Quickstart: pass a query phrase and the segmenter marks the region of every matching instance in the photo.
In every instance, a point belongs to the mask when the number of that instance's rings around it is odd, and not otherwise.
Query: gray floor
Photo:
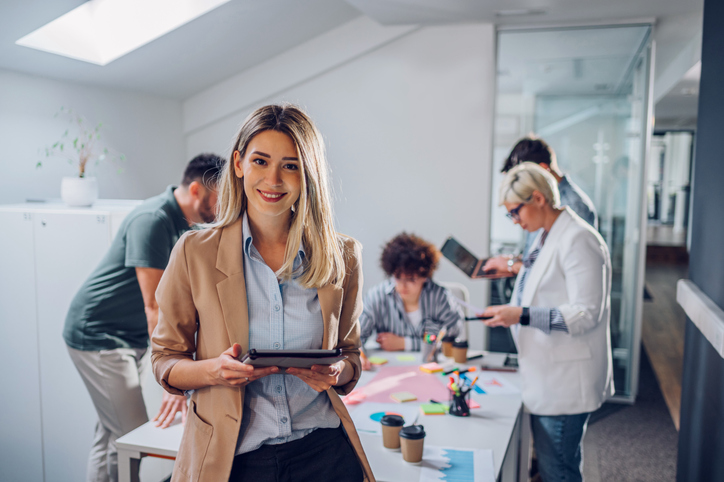
[[[632,481],[651,482],[675,481],[678,433],[675,428],[645,351],[642,348],[641,353],[639,395],[634,405],[606,404],[592,416],[584,441],[584,477],[586,482]]]

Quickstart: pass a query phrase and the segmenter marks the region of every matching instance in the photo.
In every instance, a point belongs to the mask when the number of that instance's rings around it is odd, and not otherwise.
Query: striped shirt
[[[552,331],[562,331],[568,333],[568,329],[564,319],[561,313],[557,308],[535,307],[529,307],[530,321],[530,326],[539,329],[548,335]],[[538,242],[534,248],[523,261],[524,268],[520,274],[520,278],[516,300],[516,306],[521,306],[523,292],[528,274],[536,260],[544,243],[548,233],[543,231],[540,236]]]
[[[243,220],[244,271],[249,318],[249,347],[257,349],[322,349],[324,324],[316,289],[303,288],[293,279],[281,283],[254,246],[246,213]],[[275,445],[300,439],[318,428],[337,428],[340,422],[327,394],[317,392],[296,376],[281,374],[273,374],[247,384],[245,392],[243,417],[235,454],[249,453],[265,444]],[[296,271],[302,264],[304,251],[301,245],[293,264]]]
[[[370,289],[364,299],[364,309],[360,318],[362,347],[373,332],[382,333],[388,332],[405,338],[405,349],[409,351],[420,351],[423,333],[427,332],[437,334],[444,326],[450,336],[465,337],[463,312],[449,290],[428,279],[423,286],[419,302],[422,320],[419,326],[415,326],[410,320],[405,310],[403,301],[396,292],[394,281],[390,279]]]

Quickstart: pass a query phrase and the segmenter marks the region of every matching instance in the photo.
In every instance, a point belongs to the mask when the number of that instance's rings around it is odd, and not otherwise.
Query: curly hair
[[[437,267],[440,256],[439,250],[432,244],[414,235],[403,232],[395,237],[386,244],[383,250],[381,258],[381,267],[388,276],[413,275],[418,275],[422,277],[429,278]]]

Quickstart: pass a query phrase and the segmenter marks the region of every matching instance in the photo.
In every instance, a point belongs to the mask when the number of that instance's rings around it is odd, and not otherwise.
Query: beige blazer
[[[556,331],[546,334],[534,327],[515,325],[511,327],[519,353],[519,363],[522,380],[522,398],[529,412],[539,415],[568,415],[594,411],[614,393],[610,331],[611,264],[606,243],[591,226],[566,207],[553,225],[539,254],[527,277],[521,300],[521,306],[557,307],[561,313],[568,328],[568,333]],[[512,297],[513,303],[517,298],[523,271],[520,272]]]
[[[240,343],[243,352],[248,351],[249,325],[243,265],[241,219],[224,228],[188,232],[176,244],[156,293],[159,310],[159,321],[152,337],[152,361],[155,378],[169,393],[179,394],[183,393],[168,384],[168,376],[174,364],[183,359],[203,360],[217,357],[235,343]],[[211,386],[194,391],[191,397],[188,416],[171,481],[202,481],[215,482],[228,480],[232,466],[242,417],[244,387]],[[342,387],[330,388],[327,392],[333,407],[340,418],[368,481],[375,480],[351,418],[339,395],[349,393],[357,383],[361,369],[359,357],[360,333],[358,318],[362,310],[362,286],[361,247],[354,239],[341,237],[345,251],[346,274],[342,289],[329,285],[317,290],[324,321],[323,349],[341,348],[354,368],[354,378]]]

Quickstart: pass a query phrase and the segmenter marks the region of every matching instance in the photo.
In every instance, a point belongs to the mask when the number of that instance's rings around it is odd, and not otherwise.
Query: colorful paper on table
[[[443,415],[447,413],[449,409],[447,405],[435,403],[425,403],[420,405],[421,412],[425,415]]]
[[[468,400],[468,405],[469,409],[476,409],[481,407],[479,403],[472,399]]]
[[[521,391],[514,385],[498,373],[494,372],[483,372],[476,372],[476,376],[478,376],[478,380],[475,386],[476,393],[481,393],[498,395],[511,394],[517,394]],[[478,391],[476,387],[480,387],[482,392]]]
[[[390,398],[400,403],[413,401],[417,400],[417,398],[414,394],[410,392],[405,391],[403,392],[398,392],[390,394]]]
[[[400,361],[414,362],[416,359],[415,355],[409,354],[404,354],[400,355],[397,355],[397,360]]]
[[[374,365],[383,365],[389,362],[386,358],[378,357],[369,357],[368,359],[371,364]]]
[[[495,482],[495,470],[493,460],[493,451],[488,449],[477,449],[473,450],[459,449],[425,445],[419,482],[437,482],[442,480],[452,482]]]
[[[370,402],[351,408],[349,412],[357,431],[381,435],[381,426],[379,422],[384,415],[391,414],[401,415],[405,421],[405,425],[412,425],[417,421],[419,413],[418,407],[414,404],[406,405],[402,405],[394,403],[378,403]]]
[[[407,391],[415,395],[419,401],[432,399],[441,400],[447,400],[449,396],[448,390],[442,378],[434,374],[422,373],[417,365],[399,366],[385,366],[379,367],[373,379],[358,390],[366,395],[365,404],[369,402],[389,403],[391,394],[396,392]]]
[[[366,399],[366,394],[359,390],[354,390],[346,396],[341,397],[343,402],[347,405],[354,405],[360,403]]]
[[[443,367],[439,365],[439,364],[435,362],[431,362],[431,363],[424,364],[420,366],[420,370],[427,373],[435,373],[443,371]]]

